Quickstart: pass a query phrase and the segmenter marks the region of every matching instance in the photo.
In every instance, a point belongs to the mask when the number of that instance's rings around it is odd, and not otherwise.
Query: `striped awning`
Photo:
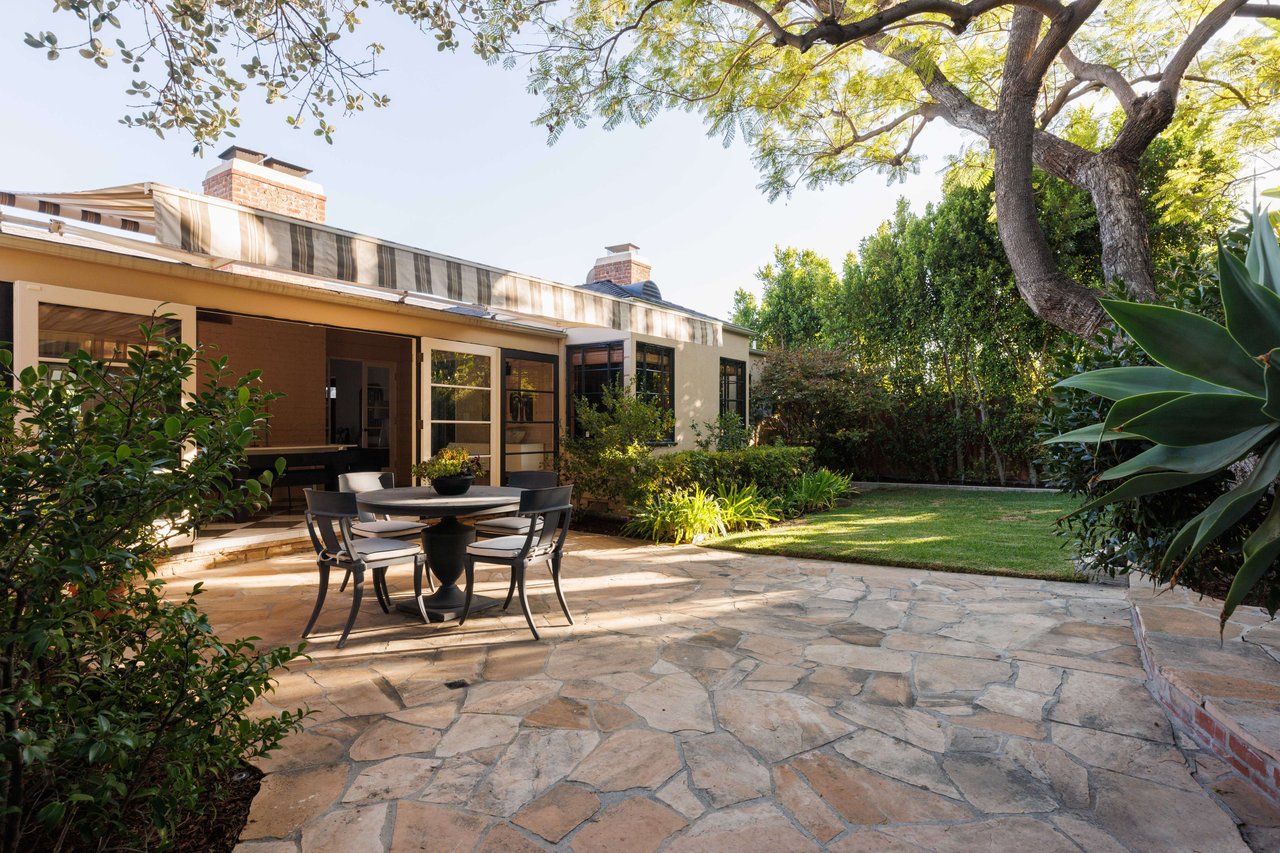
[[[659,336],[673,341],[715,345],[723,343],[723,323],[647,303],[617,298],[322,225],[254,209],[152,182],[73,193],[0,193],[0,204],[151,235],[160,246],[269,269],[284,270],[325,280],[432,296],[461,305],[483,306],[493,312],[543,318],[569,325],[592,326]]]
[[[92,224],[118,228],[126,231],[151,235],[155,234],[155,208],[151,191],[146,183],[135,184],[69,193],[7,192],[0,191],[0,205],[8,206]]]

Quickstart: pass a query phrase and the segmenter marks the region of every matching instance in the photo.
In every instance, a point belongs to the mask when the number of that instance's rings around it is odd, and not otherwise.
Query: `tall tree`
[[[740,132],[753,145],[769,194],[849,179],[870,169],[898,177],[919,164],[912,146],[928,123],[939,120],[986,141],[992,155],[1000,237],[1023,299],[1040,317],[1076,334],[1091,334],[1104,320],[1093,290],[1058,268],[1037,215],[1032,184],[1034,166],[1088,192],[1096,212],[1104,275],[1139,300],[1154,297],[1154,272],[1138,177],[1138,160],[1171,124],[1211,117],[1220,144],[1245,151],[1275,139],[1280,88],[1280,7],[1263,0],[984,0],[628,0],[376,0],[433,32],[441,49],[455,48],[467,33],[480,56],[513,64],[529,57],[532,88],[548,100],[540,118],[553,136],[598,114],[609,127],[629,119],[642,125],[664,108],[695,109],[727,140]],[[263,87],[269,99],[296,101],[295,122],[309,109],[327,136],[326,108],[361,109],[381,45],[371,45],[369,58],[353,59],[342,49],[341,32],[358,30],[358,13],[375,0],[169,0],[59,0],[54,9],[79,15],[87,30],[78,52],[101,66],[114,54],[130,66],[131,92],[151,105],[128,119],[157,130],[180,126],[208,144],[238,120],[231,102],[252,82]],[[165,69],[157,81],[138,79],[142,62],[155,53]],[[54,57],[60,49],[55,33],[37,33],[26,40]],[[104,29],[126,28],[134,39],[107,46]],[[1078,130],[1100,123],[1111,130],[1087,145]]]

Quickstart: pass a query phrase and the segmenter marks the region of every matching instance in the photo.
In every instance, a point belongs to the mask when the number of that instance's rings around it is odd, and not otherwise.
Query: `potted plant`
[[[431,458],[412,467],[412,474],[421,480],[428,481],[438,494],[445,495],[460,495],[466,493],[480,472],[480,463],[471,456],[466,449],[459,447],[446,447]]]

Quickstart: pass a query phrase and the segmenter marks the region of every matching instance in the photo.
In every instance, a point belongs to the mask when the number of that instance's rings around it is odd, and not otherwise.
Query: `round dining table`
[[[414,601],[398,603],[397,608],[403,612],[420,615],[425,621],[438,622],[460,618],[466,593],[456,585],[463,572],[467,546],[476,540],[474,526],[459,521],[459,517],[513,512],[518,508],[522,490],[517,488],[486,486],[473,486],[463,495],[442,495],[429,487],[400,487],[360,492],[357,496],[359,509],[379,515],[410,515],[425,519],[440,519],[422,531],[422,543],[429,569],[437,580],[437,589],[433,594],[416,596]],[[495,606],[500,602],[496,599],[474,595],[471,608],[473,612]]]

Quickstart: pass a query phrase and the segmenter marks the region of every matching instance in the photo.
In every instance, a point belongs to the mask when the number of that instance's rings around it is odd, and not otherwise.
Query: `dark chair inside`
[[[311,540],[316,551],[320,582],[315,607],[301,635],[305,638],[310,634],[322,609],[327,593],[331,569],[336,566],[347,571],[354,581],[352,605],[337,647],[344,647],[361,605],[366,570],[371,573],[375,593],[384,612],[390,612],[390,595],[386,583],[386,569],[393,565],[412,562],[414,569],[414,593],[420,602],[425,556],[418,544],[395,539],[355,537],[351,529],[353,520],[359,516],[354,492],[330,492],[307,489],[303,491],[307,502],[306,521]]]
[[[512,535],[476,542],[468,546],[465,560],[466,594],[460,625],[466,622],[473,598],[475,564],[482,563],[505,565],[511,569],[511,581],[503,610],[508,608],[514,594],[518,591],[522,610],[534,638],[540,638],[531,614],[526,591],[526,574],[529,566],[545,563],[549,565],[557,599],[570,625],[574,622],[562,592],[560,576],[564,543],[572,515],[571,501],[572,485],[551,488],[525,490],[521,496],[518,517],[528,521],[529,529],[522,535]]]

